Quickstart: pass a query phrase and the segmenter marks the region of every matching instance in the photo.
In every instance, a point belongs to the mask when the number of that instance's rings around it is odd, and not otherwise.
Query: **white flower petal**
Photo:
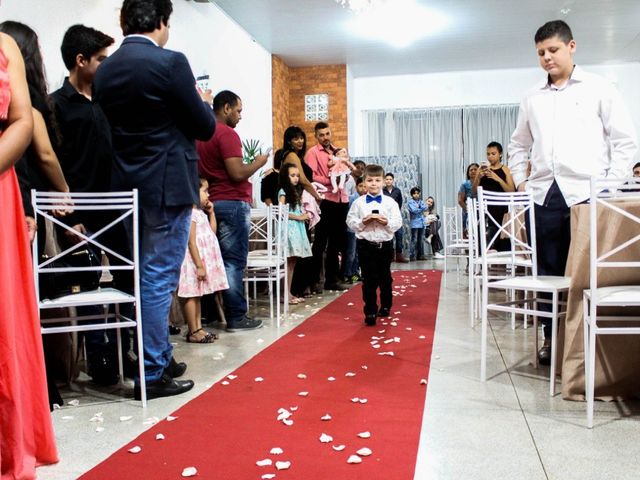
[[[399,343],[401,339],[399,338],[401,337],[394,337],[393,340],[394,342]]]
[[[188,467],[184,469],[182,473],[182,477],[189,477],[196,476],[197,474],[197,469],[194,467]]]
[[[227,377],[229,380],[233,380],[237,378],[237,376],[232,374],[228,374],[230,375],[227,375]]]
[[[394,352],[390,351],[386,351],[388,352],[379,352],[378,355],[394,356]]]
[[[360,399],[358,398],[360,397],[353,397],[352,399],[351,397],[351,402],[356,403],[358,403]]]
[[[319,439],[321,443],[329,443],[333,441],[333,437],[327,434],[323,433],[322,433]]]
[[[256,343],[260,344],[264,343],[264,339],[260,338],[259,337],[256,341]]]
[[[417,338],[422,339],[424,339],[427,338],[423,335],[421,335]]]
[[[362,448],[355,453],[360,456],[368,456],[372,454],[372,452],[369,448],[365,447]]]
[[[166,421],[171,422],[171,421],[175,421],[178,417],[169,415],[166,417]]]
[[[164,440],[165,438],[164,434],[160,433],[158,433],[155,438],[157,439],[155,440]]]
[[[276,447],[275,447],[270,450],[270,454],[275,455],[279,455],[284,453],[282,448]]]
[[[365,404],[369,401],[368,400],[364,398],[360,398],[359,401],[360,404]]]
[[[427,384],[427,380],[425,379],[421,379],[420,382],[421,385],[425,385]]]
[[[406,327],[407,332],[408,331],[412,331],[412,327]]]
[[[391,322],[390,323],[391,326],[396,326],[398,325],[397,322],[393,321]]]
[[[327,380],[331,382],[335,381],[336,380],[335,377],[328,377],[328,378]]]
[[[230,384],[230,382],[229,382],[225,380],[226,381],[222,381],[221,384],[222,385],[226,386]]]
[[[272,460],[267,458],[267,459],[260,460],[256,462],[256,465],[261,467],[265,466],[269,466],[273,464]]]
[[[119,422],[125,422],[130,420],[134,417],[130,416],[120,416],[119,420],[121,421]]]
[[[331,447],[336,451],[341,451],[345,449],[347,447],[344,445],[335,445]]]
[[[278,411],[280,412],[277,418],[278,422],[279,421],[289,418],[291,415],[291,413],[287,410],[281,409]],[[281,410],[283,410],[283,411],[279,411]]]
[[[349,302],[348,304],[347,302],[347,306],[352,306],[355,304],[353,302]]]
[[[301,333],[297,335],[300,339],[301,338],[305,337],[305,334],[303,333]]]
[[[100,432],[104,431],[104,427],[99,426],[97,427],[96,428],[96,432]]]
[[[309,392],[305,391],[303,391],[298,393],[299,396],[305,397],[309,395]]]
[[[376,344],[371,346],[376,349],[377,349],[381,347],[381,346],[382,345]]]
[[[283,419],[282,421],[285,425],[289,426],[293,425],[294,421],[290,419]]]
[[[308,375],[301,373],[297,375],[297,378],[302,379],[306,379]]]
[[[322,419],[320,420],[324,421],[328,421],[332,419],[331,415],[327,414],[326,414],[320,418]]]
[[[297,409],[298,411],[298,407],[296,406],[292,406],[288,409],[292,412],[296,411]]]
[[[68,403],[69,406],[73,406],[75,407],[79,405],[80,403],[81,402],[77,399],[72,399],[74,400],[70,400]]]
[[[394,341],[394,339],[388,339],[383,342],[385,344],[393,343]]]
[[[159,418],[154,416],[146,419],[143,421],[143,425],[153,425],[159,422]]]
[[[128,450],[129,453],[136,454],[140,452],[141,451],[141,447],[139,446],[134,446]]]
[[[264,381],[263,377],[257,377],[253,380],[256,382],[260,382]]]
[[[369,438],[371,437],[371,433],[368,431],[364,431],[366,432],[361,432],[357,434],[358,437],[363,438]]]
[[[360,367],[364,370],[367,370],[368,368],[368,366],[367,365],[363,365]]]
[[[291,464],[291,462],[289,461],[277,461],[275,465],[277,470],[285,470],[290,468]]]
[[[381,334],[385,333],[386,331],[386,329],[381,329],[383,330],[379,330],[378,333]]]
[[[357,375],[353,372],[346,372],[345,375],[345,377],[353,377]]]
[[[274,478],[277,476],[274,474],[263,474],[261,477],[261,479],[265,480],[269,480]]]
[[[393,314],[396,315],[400,314],[402,312],[400,311],[394,311]],[[405,306],[407,305],[402,305]]]
[[[362,458],[356,455],[352,455],[348,458],[347,463],[352,464],[357,464],[362,463]]]
[[[74,419],[74,417],[69,415],[67,415],[62,417],[62,420],[70,420]]]

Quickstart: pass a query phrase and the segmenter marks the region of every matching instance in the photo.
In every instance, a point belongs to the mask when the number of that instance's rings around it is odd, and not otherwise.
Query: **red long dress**
[[[0,479],[5,480],[23,480],[36,478],[35,466],[57,462],[57,455],[48,402],[42,343],[33,279],[29,242],[19,189],[14,169],[10,168],[0,175]],[[10,100],[9,78],[7,69],[8,61],[0,48],[0,119],[6,119]]]

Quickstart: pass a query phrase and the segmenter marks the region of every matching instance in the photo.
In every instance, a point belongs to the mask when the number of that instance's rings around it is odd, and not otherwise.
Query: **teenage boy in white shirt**
[[[564,275],[570,242],[570,207],[589,199],[590,177],[611,178],[623,178],[627,176],[637,149],[637,141],[633,123],[619,94],[611,83],[602,77],[585,72],[573,63],[576,44],[569,26],[560,20],[545,23],[535,34],[535,44],[540,64],[547,73],[547,78],[526,94],[520,105],[517,125],[508,148],[509,164],[516,187],[533,193],[535,203],[536,239],[538,255],[538,274],[543,275]],[[550,359],[551,331],[550,320],[544,322],[545,343],[538,353],[540,363],[549,365]],[[527,172],[528,163],[531,169]]]
[[[360,266],[363,277],[363,293],[365,324],[371,326],[376,324],[376,317],[388,317],[392,306],[392,288],[391,263],[394,255],[393,244],[394,233],[402,226],[402,219],[398,205],[394,199],[381,193],[384,183],[384,171],[382,167],[371,163],[364,168],[364,182],[367,193],[354,201],[348,213],[346,221],[347,225],[356,235],[356,244]],[[378,310],[377,293],[380,289],[380,308]]]

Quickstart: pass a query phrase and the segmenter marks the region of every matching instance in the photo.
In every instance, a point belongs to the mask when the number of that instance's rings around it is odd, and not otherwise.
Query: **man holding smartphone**
[[[545,24],[535,33],[535,45],[540,65],[548,73],[544,81],[530,91],[521,102],[517,124],[508,149],[513,180],[518,189],[531,191],[536,205],[535,212],[538,271],[540,275],[564,275],[570,243],[570,206],[586,201],[590,196],[590,177],[609,178],[626,178],[638,147],[634,125],[619,94],[613,85],[604,78],[585,72],[572,62],[577,47],[570,28],[564,21],[556,20]],[[543,320],[545,341],[538,355],[541,364],[550,364],[551,336],[550,320]]]

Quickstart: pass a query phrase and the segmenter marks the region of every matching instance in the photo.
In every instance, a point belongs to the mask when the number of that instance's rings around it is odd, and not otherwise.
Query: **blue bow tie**
[[[366,202],[367,204],[373,202],[381,203],[382,199],[382,196],[380,195],[375,196],[367,195],[366,198]]]

